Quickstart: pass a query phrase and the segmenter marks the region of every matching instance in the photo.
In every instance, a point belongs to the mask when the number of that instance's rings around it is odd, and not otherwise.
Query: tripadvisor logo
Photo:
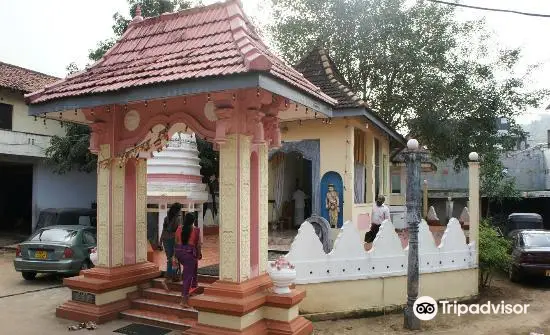
[[[506,304],[503,300],[499,303],[495,304],[489,301],[483,304],[462,304],[455,301],[440,301],[440,308],[437,302],[432,297],[426,296],[422,296],[416,300],[413,306],[413,312],[418,319],[425,321],[431,320],[440,312],[443,314],[454,314],[458,316],[469,314],[503,314],[507,315],[516,314],[526,314],[529,306],[529,304]]]

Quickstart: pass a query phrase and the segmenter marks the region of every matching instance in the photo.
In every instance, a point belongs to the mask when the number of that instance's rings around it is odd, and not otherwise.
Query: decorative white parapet
[[[365,252],[363,239],[354,224],[349,221],[345,223],[335,242],[334,247],[330,253],[326,254],[319,239],[310,223],[304,222],[301,226],[292,244],[289,252],[285,257],[296,266],[296,284],[314,283],[363,279],[407,275],[408,247],[403,249],[399,238],[392,223],[386,219],[382,224],[370,250]],[[439,246],[437,246],[426,222],[422,220],[419,227],[419,261],[421,273],[462,270],[476,267],[476,247],[473,243],[467,245],[465,236],[457,219],[452,218],[449,222]]]

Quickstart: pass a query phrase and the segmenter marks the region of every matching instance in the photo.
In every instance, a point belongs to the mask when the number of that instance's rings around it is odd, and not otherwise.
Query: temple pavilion
[[[90,150],[98,156],[97,207],[98,264],[95,268],[81,272],[80,276],[65,279],[64,284],[72,290],[71,299],[57,308],[57,316],[75,320],[104,322],[121,316],[182,329],[188,334],[310,334],[313,330],[311,323],[299,315],[299,305],[307,292],[294,288],[289,294],[278,295],[269,290],[273,284],[268,272],[268,149],[281,147],[280,121],[330,118],[336,101],[271,52],[259,37],[238,0],[229,1],[149,18],[142,17],[139,8],[124,34],[102,58],[90,67],[26,96],[30,115],[89,125],[91,131]],[[147,261],[147,160],[152,152],[162,149],[172,136],[187,128],[214,144],[220,154],[219,263],[219,279],[212,283],[203,283],[203,293],[189,299],[194,310],[185,310],[178,305],[179,293],[167,293],[156,286],[160,271],[157,265]]]

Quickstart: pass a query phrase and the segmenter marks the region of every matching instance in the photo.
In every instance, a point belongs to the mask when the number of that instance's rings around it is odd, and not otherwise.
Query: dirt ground
[[[507,278],[495,278],[491,288],[482,292],[478,303],[484,303],[488,301],[498,304],[502,301],[506,304],[529,304],[526,314],[516,315],[465,315],[459,316],[439,313],[433,320],[422,322],[422,330],[416,332],[403,330],[403,313],[393,314],[369,318],[318,322],[314,323],[314,334],[318,335],[387,334],[409,334],[414,333],[431,334],[490,335],[505,334],[516,335],[543,334],[550,335],[550,280],[530,280],[526,283],[516,284],[509,282]]]

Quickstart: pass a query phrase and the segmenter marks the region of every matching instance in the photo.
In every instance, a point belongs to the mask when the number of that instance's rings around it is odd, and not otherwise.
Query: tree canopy
[[[482,21],[459,22],[455,15],[455,8],[422,1],[388,0],[272,0],[274,8],[274,21],[270,27],[278,49],[287,60],[293,64],[315,47],[325,47],[344,77],[354,90],[387,122],[395,128],[407,131],[428,147],[433,157],[440,159],[454,159],[456,169],[466,166],[468,153],[475,150],[481,154],[510,149],[515,142],[513,138],[523,133],[513,118],[530,107],[537,107],[547,92],[527,89],[529,75],[536,67],[529,67],[524,73],[518,70],[521,58],[520,50],[498,50],[491,48],[487,30]],[[508,136],[497,135],[496,117],[506,117],[510,125]]]
[[[95,170],[97,162],[97,157],[89,152],[90,131],[88,126],[76,124],[68,124],[65,136],[54,136],[51,141],[51,145],[46,151],[46,157],[55,172],[61,174],[68,172],[74,169],[84,172],[91,172]],[[192,1],[184,0],[128,0],[130,16],[134,17],[138,4],[141,8],[142,16],[147,17],[157,16],[167,12],[172,12],[192,7]],[[112,27],[114,36],[98,43],[95,49],[89,50],[89,57],[91,61],[98,61],[115,43],[122,35],[132,20],[117,12],[113,16],[114,23]],[[218,174],[218,153],[214,151],[210,143],[197,137],[197,141],[202,175],[207,178],[213,174]],[[68,75],[80,70],[78,66],[73,62],[66,67]],[[194,4],[200,4],[200,1],[195,1]]]

